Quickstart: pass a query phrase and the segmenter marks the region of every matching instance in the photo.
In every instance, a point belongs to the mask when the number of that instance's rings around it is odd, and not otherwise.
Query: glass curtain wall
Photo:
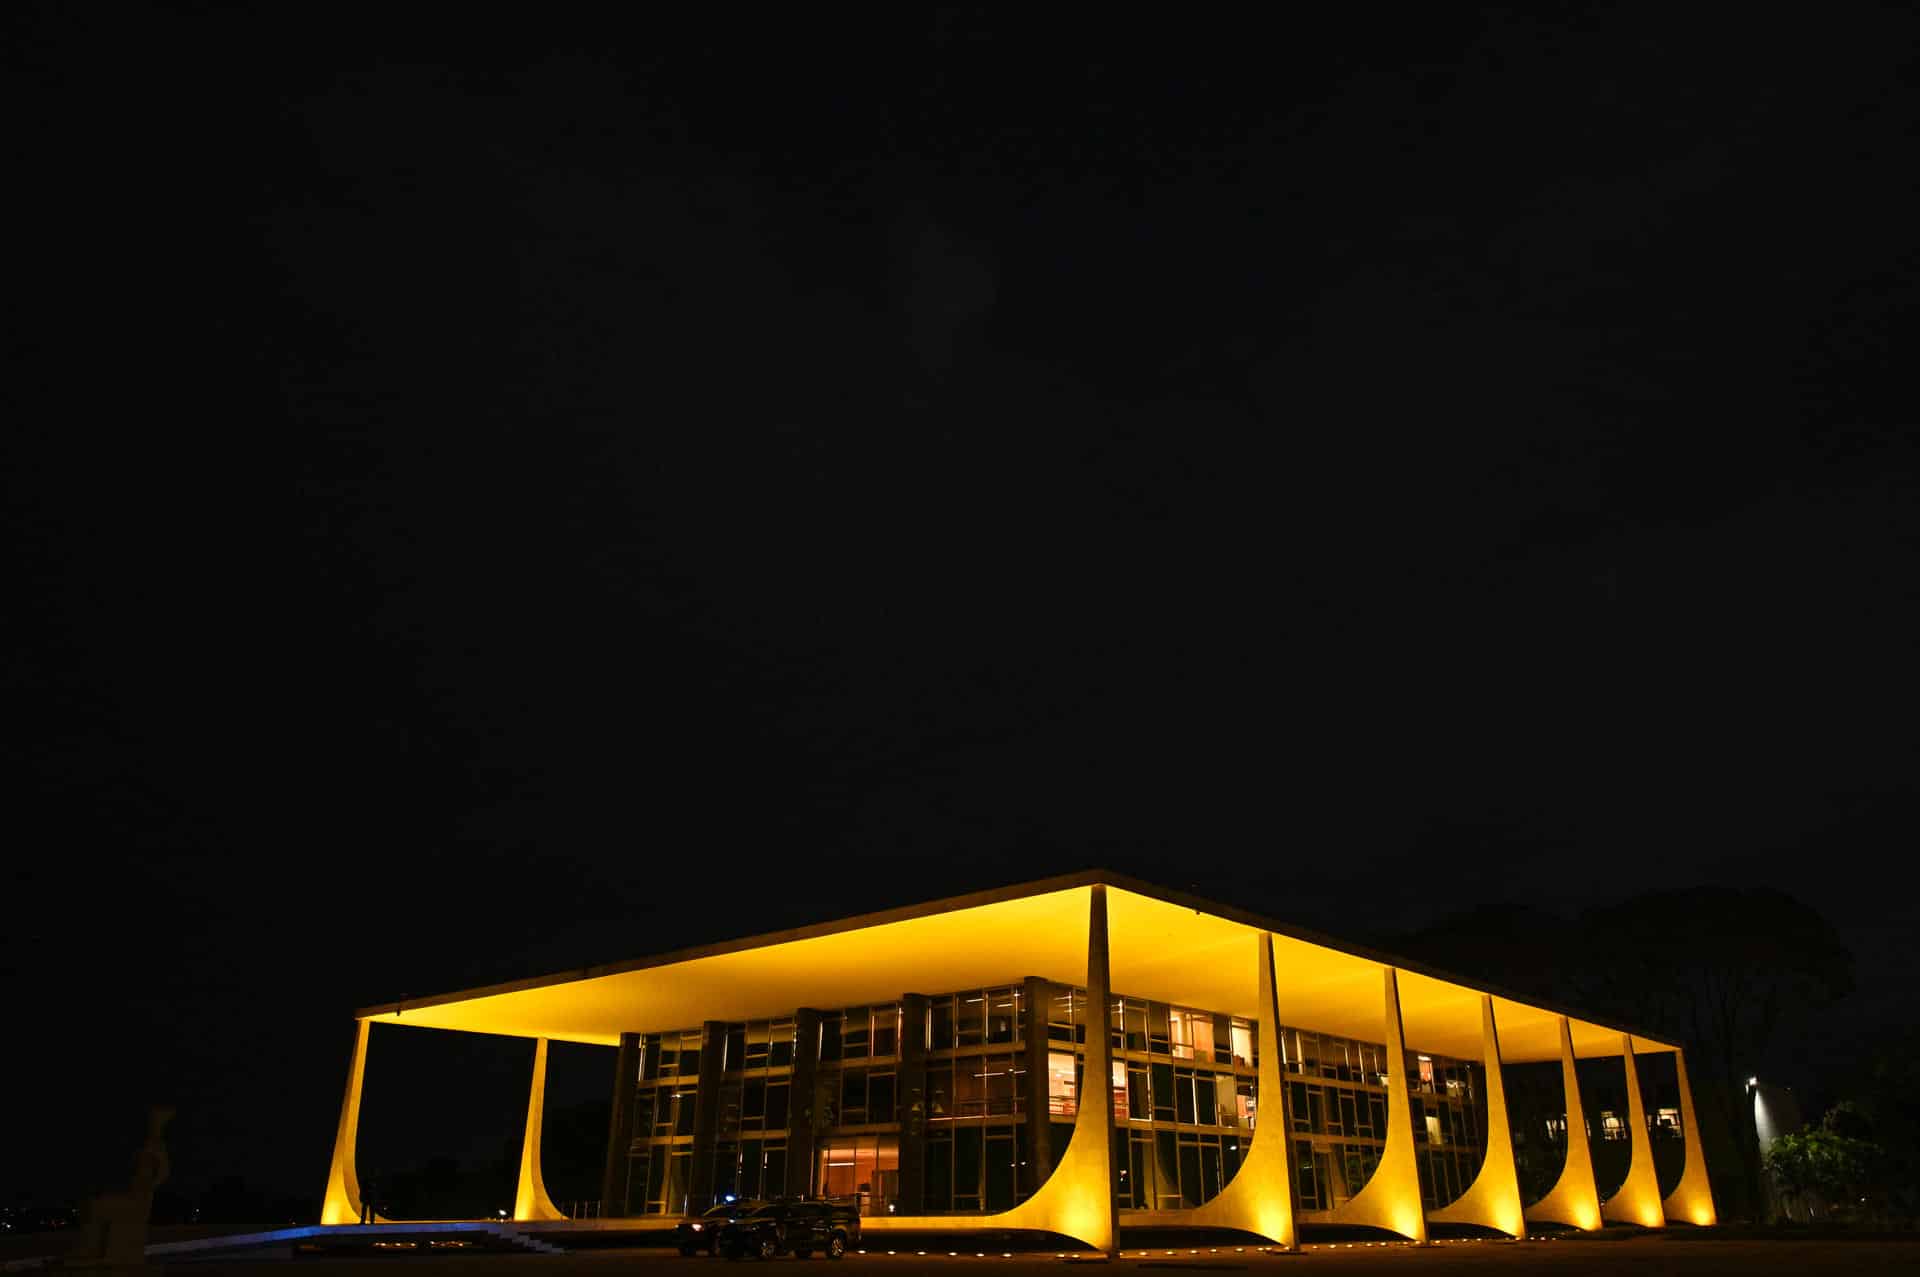
[[[809,1178],[816,1194],[855,1199],[864,1213],[890,1213],[899,1191],[900,1045],[906,1033],[924,1034],[927,1043],[926,1210],[933,1214],[1008,1210],[1037,1189],[1038,1164],[1029,1145],[1028,1105],[1043,1103],[1052,1164],[1066,1151],[1083,1100],[1087,1011],[1085,990],[1052,985],[1046,1013],[1045,1074],[1029,1079],[1023,985],[932,995],[923,1023],[904,1024],[899,1002],[823,1011],[817,1042],[795,1044],[792,1017],[727,1025],[713,1171],[716,1199],[778,1196],[786,1180],[788,1123],[797,1106],[811,1101],[817,1141]],[[1122,1210],[1194,1208],[1216,1196],[1236,1174],[1259,1117],[1257,1028],[1251,1020],[1122,994],[1112,999],[1111,1119],[1116,1127],[1116,1197]],[[1386,1066],[1382,1045],[1282,1026],[1282,1069],[1288,1085],[1298,1204],[1302,1212],[1329,1211],[1356,1194],[1374,1172],[1386,1139]],[[630,1214],[686,1211],[692,1180],[692,1133],[701,1047],[700,1030],[681,1030],[642,1036],[628,1187]],[[1487,1135],[1478,1063],[1410,1052],[1406,1063],[1423,1201],[1432,1209],[1458,1198],[1478,1173]],[[818,1052],[812,1097],[791,1094],[795,1049]]]
[[[714,1196],[718,1200],[776,1195],[784,1190],[791,1081],[795,1042],[792,1017],[729,1024],[721,1042],[723,1058],[714,1164]],[[688,1211],[692,1179],[692,1140],[702,1037],[699,1028],[642,1035],[628,1166],[627,1209],[630,1214],[674,1214]]]

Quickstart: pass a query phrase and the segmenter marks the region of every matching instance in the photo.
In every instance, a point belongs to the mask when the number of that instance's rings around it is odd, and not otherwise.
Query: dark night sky
[[[1367,940],[1494,898],[1571,912],[1660,885],[1773,884],[1826,911],[1867,962],[1862,991],[1780,1068],[1814,1069],[1907,1008],[1916,955],[1916,412],[1909,356],[1916,303],[1916,19],[1897,5],[1768,16],[1550,6],[1362,7],[1252,30],[1228,12],[1134,25],[1118,11],[567,15],[492,29],[426,12],[20,7],[4,22],[15,213],[5,521],[10,1060],[44,1099],[5,1165],[0,1200],[62,1194],[83,1168],[53,1137],[79,1101],[159,1077],[183,1099],[175,1172],[188,1187],[232,1170],[317,1201],[337,1109],[350,1008],[1103,864]],[[446,1129],[524,1083],[473,1072],[436,1088]]]

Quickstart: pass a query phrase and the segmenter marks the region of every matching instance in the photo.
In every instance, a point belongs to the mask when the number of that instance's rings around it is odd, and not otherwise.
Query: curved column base
[[[1388,1134],[1380,1161],[1364,1186],[1351,1198],[1326,1214],[1329,1223],[1366,1225],[1389,1231],[1424,1245],[1428,1239],[1412,1133],[1410,1093],[1406,1077],[1406,1055],[1395,968],[1385,967],[1384,972],[1384,1046],[1387,1057],[1389,1105]]]
[[[1526,1231],[1501,1068],[1501,1058],[1492,997],[1483,994],[1483,1056],[1488,1116],[1488,1142],[1481,1168],[1472,1185],[1457,1200],[1427,1216],[1430,1222],[1474,1224],[1516,1237],[1524,1236]]]
[[[1710,1227],[1718,1222],[1705,1162],[1693,1096],[1687,1075],[1683,1051],[1675,1050],[1674,1055],[1681,1111],[1685,1161],[1681,1180],[1662,1202],[1663,1215],[1669,1220],[1680,1220],[1702,1227]]]

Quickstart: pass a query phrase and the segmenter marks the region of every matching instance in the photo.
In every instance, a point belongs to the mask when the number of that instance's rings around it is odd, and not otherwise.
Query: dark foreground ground
[[[1125,1252],[1113,1268],[1227,1273],[1326,1274],[1330,1277],[1369,1277],[1373,1274],[1538,1273],[1567,1277],[1607,1274],[1723,1274],[1920,1273],[1920,1241],[1733,1241],[1649,1236],[1607,1241],[1449,1242],[1422,1249],[1396,1245],[1314,1245],[1298,1255],[1276,1255],[1229,1247]],[[1103,1263],[1036,1256],[853,1253],[839,1266],[824,1260],[779,1259],[767,1264],[683,1258],[670,1251],[615,1249],[551,1256],[502,1254],[408,1255],[167,1264],[164,1271],[185,1277],[327,1277],[331,1274],[386,1268],[392,1277],[612,1277],[633,1272],[638,1277],[707,1277],[789,1269],[893,1277],[928,1271],[950,1277],[1025,1277],[1034,1273],[1063,1277],[1067,1272]]]

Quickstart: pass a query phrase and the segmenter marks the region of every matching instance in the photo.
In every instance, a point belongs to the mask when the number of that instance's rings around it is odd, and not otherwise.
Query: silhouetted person
[[[361,1186],[361,1205],[360,1224],[368,1225],[375,1223],[376,1202],[378,1187],[378,1179],[370,1175]]]

